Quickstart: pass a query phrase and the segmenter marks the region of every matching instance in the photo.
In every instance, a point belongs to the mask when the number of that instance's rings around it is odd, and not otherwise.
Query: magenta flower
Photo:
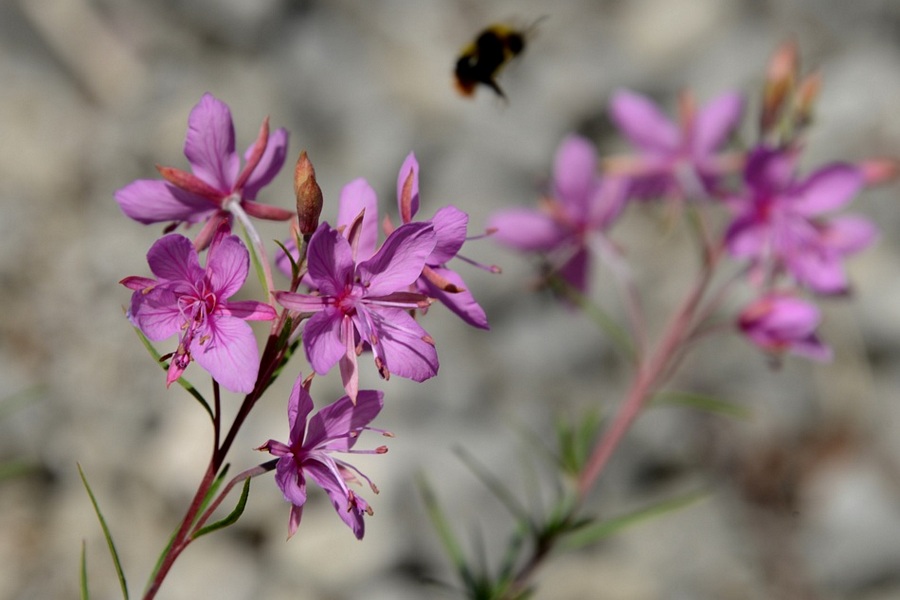
[[[230,235],[222,227],[209,246],[206,268],[201,267],[196,249],[188,238],[177,234],[166,235],[153,245],[147,254],[148,264],[158,280],[134,276],[123,279],[120,283],[134,291],[128,317],[151,341],[159,341],[179,333],[179,344],[171,359],[167,377],[167,386],[178,379],[192,360],[196,360],[217,381],[229,391],[249,394],[254,388],[258,372],[259,355],[255,338],[246,320],[272,320],[277,314],[269,304],[253,301],[228,301],[243,285],[249,271],[249,254],[238,236]]]
[[[446,266],[447,262],[456,257],[467,238],[468,214],[451,205],[440,208],[429,222],[433,225],[436,242],[434,249],[426,259],[426,264],[420,276],[416,281],[416,289],[421,293],[438,300],[467,323],[480,329],[489,329],[486,315],[481,306],[477,303],[460,275]],[[412,151],[405,160],[398,175],[397,188],[398,204],[402,223],[410,223],[417,213],[419,206],[418,163]]]
[[[383,392],[364,389],[359,392],[355,403],[346,395],[321,410],[306,423],[314,405],[299,375],[291,393],[288,408],[290,431],[288,445],[271,439],[259,448],[278,457],[275,480],[286,500],[292,504],[289,522],[289,538],[297,532],[307,497],[306,478],[310,478],[326,492],[338,515],[352,530],[358,540],[364,537],[364,515],[372,515],[373,511],[364,499],[348,488],[348,483],[360,483],[357,475],[368,483],[373,492],[377,494],[378,490],[368,477],[344,461],[330,455],[334,452],[380,454],[388,451],[384,445],[373,450],[363,451],[352,449],[363,430],[373,430],[368,425],[379,413],[383,405]],[[386,436],[391,434],[377,429]]]
[[[623,134],[640,153],[629,162],[628,172],[633,176],[632,194],[640,199],[664,196],[693,197],[700,193],[713,191],[720,177],[730,171],[733,161],[718,153],[739,124],[743,109],[743,100],[738,93],[727,93],[710,101],[698,111],[694,111],[693,102],[685,95],[683,115],[677,125],[667,118],[652,101],[645,97],[627,90],[620,90],[614,93],[610,103],[611,117]]]
[[[610,227],[621,212],[625,202],[625,181],[615,178],[600,178],[597,174],[597,150],[591,142],[579,136],[569,135],[560,145],[556,153],[551,194],[539,209],[517,208],[498,212],[490,219],[489,228],[496,229],[495,239],[502,244],[524,252],[538,252],[546,254],[551,265],[570,286],[583,293],[587,290],[591,256],[589,245],[592,239],[603,240],[603,232]]]
[[[829,361],[832,357],[832,351],[820,341],[815,332],[821,320],[820,312],[815,305],[785,293],[770,293],[754,301],[741,312],[738,319],[738,327],[750,341],[767,352],[778,355],[788,352],[821,361]]]
[[[339,232],[323,222],[312,236],[308,249],[308,274],[311,285],[317,292],[313,294],[276,292],[276,300],[288,309],[304,313],[314,313],[304,326],[303,341],[308,361],[317,374],[325,374],[339,362],[344,386],[351,399],[356,399],[358,388],[357,356],[365,343],[372,347],[378,371],[385,380],[393,373],[419,382],[435,376],[439,365],[433,340],[407,311],[426,307],[430,301],[423,295],[406,291],[417,279],[435,245],[435,234],[430,223],[407,224],[396,229],[372,257],[358,262],[350,241]]]
[[[255,202],[259,190],[273,179],[284,163],[287,145],[287,131],[281,128],[269,136],[268,119],[263,122],[258,138],[244,153],[245,164],[242,170],[235,149],[234,127],[229,107],[207,92],[190,113],[184,148],[192,173],[168,167],[157,167],[165,180],[137,180],[116,191],[114,196],[126,216],[145,224],[161,222],[187,223],[208,222],[198,239],[197,246],[202,249],[206,246],[221,222],[230,220],[229,203],[238,202],[247,214],[260,218],[276,220],[289,220],[295,212]]]
[[[732,200],[736,215],[725,235],[728,249],[734,257],[751,259],[758,275],[774,275],[786,269],[800,284],[819,294],[834,294],[846,291],[848,284],[842,261],[844,257],[864,249],[877,238],[877,229],[871,222],[860,217],[850,216],[826,218],[825,214],[847,205],[864,185],[864,177],[858,168],[842,164],[832,164],[820,169],[804,179],[798,180],[795,173],[795,155],[786,151],[760,147],[751,154],[745,170],[746,187],[744,194]]]

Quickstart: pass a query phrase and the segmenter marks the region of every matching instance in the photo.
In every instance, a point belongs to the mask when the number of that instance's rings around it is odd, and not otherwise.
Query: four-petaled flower
[[[275,292],[276,299],[284,307],[302,313],[314,313],[304,325],[303,342],[307,358],[315,373],[325,374],[338,362],[345,388],[351,399],[355,399],[358,391],[357,355],[361,352],[363,343],[371,346],[379,372],[386,380],[392,373],[421,382],[436,375],[439,364],[433,340],[407,311],[427,307],[429,301],[426,296],[407,291],[420,275],[435,245],[435,236],[431,223],[410,223],[397,228],[372,257],[358,262],[350,241],[340,232],[323,222],[312,236],[308,248],[308,278],[316,293]]]
[[[416,281],[416,289],[421,293],[438,300],[467,323],[480,329],[489,329],[486,314],[468,290],[461,276],[445,265],[458,254],[467,237],[468,214],[449,204],[438,210],[429,222],[433,225],[436,241],[434,249],[426,259],[426,264],[421,275]],[[398,175],[397,188],[398,205],[402,224],[411,223],[419,208],[418,163],[414,154],[410,153],[405,160]]]
[[[196,242],[198,248],[204,249],[223,220],[230,222],[230,203],[237,203],[249,215],[265,219],[286,220],[295,215],[293,211],[254,202],[259,190],[273,179],[285,161],[288,133],[281,127],[269,136],[268,119],[264,120],[257,139],[244,153],[245,165],[241,171],[239,158],[235,152],[235,134],[230,110],[225,104],[207,92],[190,113],[184,148],[192,173],[169,167],[157,167],[165,180],[136,180],[115,192],[115,198],[126,216],[145,224],[161,222],[188,223],[207,221]]]
[[[289,522],[289,537],[294,535],[299,525],[307,497],[306,478],[310,478],[326,492],[338,515],[352,530],[359,540],[364,536],[364,515],[372,515],[373,511],[364,499],[349,489],[347,483],[360,483],[358,476],[366,481],[374,493],[379,492],[369,478],[344,461],[330,455],[334,452],[380,454],[387,452],[385,445],[366,452],[352,449],[363,430],[373,430],[368,425],[379,413],[383,404],[383,392],[368,390],[359,391],[355,403],[346,395],[321,410],[306,423],[314,405],[311,397],[298,375],[290,397],[288,407],[290,430],[288,445],[271,439],[259,448],[278,457],[275,480],[286,500],[292,504]],[[375,430],[389,436],[387,432]]]
[[[815,332],[821,320],[820,312],[815,305],[786,293],[772,292],[754,301],[742,310],[738,318],[738,327],[752,342],[767,352],[778,355],[788,352],[821,361],[829,361],[832,357],[832,351],[820,341]]]
[[[751,259],[758,279],[771,278],[786,269],[797,282],[820,294],[835,294],[845,292],[849,284],[841,261],[844,257],[859,251],[871,244],[877,236],[877,229],[872,223],[862,217],[848,216],[827,219],[822,216],[849,203],[865,184],[864,177],[858,168],[843,164],[834,164],[821,168],[801,181],[795,175],[795,155],[788,151],[760,147],[753,151],[746,165],[744,193],[731,201],[737,215],[726,232],[726,241],[730,252],[734,257]]]
[[[192,360],[198,362],[221,385],[234,392],[249,393],[255,386],[259,365],[258,349],[252,330],[245,320],[271,320],[277,316],[271,305],[255,301],[228,301],[243,285],[249,270],[249,253],[237,236],[227,234],[223,226],[213,238],[208,251],[206,268],[201,267],[196,249],[188,238],[177,234],[169,234],[158,240],[149,250],[147,258],[151,270],[158,279],[133,276],[119,282],[134,291],[128,317],[151,341],[159,341],[179,333],[179,343],[168,368],[167,385],[178,379]]]
[[[625,202],[625,181],[618,178],[602,178],[597,175],[597,150],[591,142],[579,136],[569,135],[559,146],[555,158],[551,196],[546,198],[540,209],[516,208],[498,212],[490,220],[489,229],[497,229],[493,236],[500,243],[521,251],[546,253],[553,269],[573,288],[583,293],[587,290],[591,259],[589,244],[592,240],[604,241],[602,234],[620,214]],[[605,250],[612,251],[608,244]]]
[[[614,93],[610,103],[610,116],[622,133],[641,154],[621,161],[619,167],[633,178],[630,193],[640,199],[671,196],[687,198],[714,191],[721,176],[734,169],[737,161],[732,157],[720,155],[719,151],[739,124],[743,108],[742,98],[736,93],[726,93],[710,101],[700,109],[696,110],[691,96],[683,95],[681,120],[677,125],[663,114],[650,99],[627,90],[620,90]]]

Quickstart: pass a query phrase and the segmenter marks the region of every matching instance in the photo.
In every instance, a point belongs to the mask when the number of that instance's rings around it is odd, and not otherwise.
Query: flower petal
[[[461,277],[455,272],[444,267],[431,267],[437,274],[463,291],[452,293],[447,292],[439,288],[426,279],[420,279],[420,288],[423,293],[438,300],[467,323],[475,327],[487,330],[489,326],[484,310],[475,300]]]
[[[262,302],[247,300],[249,301],[238,301],[223,303],[222,308],[223,314],[245,320],[250,320],[263,321],[272,320],[277,317],[277,313],[271,305]]]
[[[588,204],[598,181],[597,172],[597,152],[594,144],[585,138],[574,135],[569,135],[561,143],[555,155],[553,181],[555,196],[571,212],[573,217],[580,217],[583,221],[589,208]]]
[[[240,238],[234,235],[230,235],[219,238],[215,238],[209,249],[207,256],[207,272],[212,290],[220,301],[228,298],[237,293],[244,283],[249,272],[249,253]]]
[[[136,180],[115,192],[114,197],[124,214],[128,217],[144,224],[173,221],[180,222],[198,222],[208,216],[218,208],[210,200],[182,190],[162,180]]]
[[[194,337],[191,343],[190,351],[194,360],[210,373],[212,377],[228,390],[237,393],[250,393],[254,388],[258,374],[259,358],[256,340],[249,325],[243,320],[226,316],[213,315],[207,318],[207,325],[202,334]]]
[[[184,325],[185,317],[178,308],[177,297],[171,291],[161,287],[157,287],[147,293],[137,291],[133,294],[128,316],[131,323],[140,329],[146,337],[152,341],[160,341],[168,338],[180,331]]]
[[[488,228],[494,230],[493,239],[503,245],[522,251],[549,251],[560,245],[569,233],[546,213],[537,210],[524,208],[514,208],[497,212],[489,219]]]
[[[435,247],[436,238],[432,224],[427,222],[404,224],[392,232],[375,255],[357,266],[357,273],[361,282],[367,289],[367,296],[385,296],[411,285],[421,274],[426,259]]]
[[[842,255],[847,255],[855,253],[871,245],[878,238],[878,227],[867,219],[855,216],[844,216],[832,219],[822,232],[823,242],[826,246],[835,250]]]
[[[797,195],[791,205],[794,210],[806,216],[812,216],[838,209],[851,201],[864,187],[864,180],[860,170],[849,165],[835,164],[818,170],[805,180],[797,189]]]
[[[743,110],[743,99],[740,94],[733,92],[724,94],[710,101],[696,114],[692,129],[691,148],[692,154],[695,160],[702,161],[712,155],[727,139],[730,134],[739,124]]]
[[[276,464],[275,482],[282,491],[285,500],[296,506],[303,506],[307,498],[305,479],[301,470],[297,468],[294,455],[287,455],[278,460]]]
[[[657,107],[654,103],[644,96],[625,90],[618,90],[613,94],[610,104],[610,116],[626,138],[639,149],[656,154],[669,154],[677,151],[680,143],[680,134],[677,128]]]
[[[298,373],[298,376],[292,388],[288,404],[288,419],[290,426],[290,441],[292,447],[299,447],[303,443],[305,435],[307,420],[314,407],[311,396],[303,385],[303,375]]]
[[[270,134],[266,148],[260,160],[244,185],[242,193],[243,198],[251,200],[255,199],[260,189],[271,182],[285,164],[288,141],[288,132],[282,127]],[[246,161],[253,152],[253,144],[246,151],[244,156]]]
[[[169,234],[156,241],[148,252],[147,259],[151,270],[161,282],[168,281],[183,283],[192,285],[203,278],[205,271],[200,267],[198,255],[191,241],[187,238],[179,234]]]
[[[454,257],[458,253],[465,241],[467,232],[468,214],[451,205],[439,209],[430,221],[434,228],[436,243],[433,251],[425,261],[430,265],[443,265]]]
[[[338,214],[336,223],[338,228],[344,227],[344,236],[347,236],[349,228],[358,216],[363,213],[356,250],[356,261],[368,260],[375,252],[378,238],[378,221],[377,196],[374,190],[364,178],[358,178],[345,185],[340,192]]]
[[[408,222],[417,214],[419,207],[419,185],[418,180],[419,166],[416,157],[411,151],[404,161],[398,174],[397,183],[397,190],[398,206],[400,215],[404,217],[403,222]],[[407,179],[412,172],[411,185],[407,202],[408,206],[404,206],[403,192]]]
[[[317,453],[304,463],[304,468],[309,477],[315,481],[326,493],[339,517],[350,527],[357,539],[362,539],[364,532],[363,512],[356,507],[349,504],[349,498],[351,493],[348,489],[334,460],[330,457],[321,453]]]
[[[235,152],[235,138],[232,117],[228,106],[207,92],[192,110],[188,120],[188,128],[185,141],[184,152],[195,174],[224,193],[229,193],[237,177],[240,166],[239,158]]]
[[[304,325],[303,336],[304,347],[308,361],[315,372],[321,375],[326,374],[340,359],[346,352],[345,342],[341,338],[341,325],[344,318],[338,309],[329,307],[313,315]]]
[[[405,310],[380,307],[379,310],[369,310],[378,339],[378,347],[373,349],[382,360],[389,373],[421,382],[436,375],[439,367],[437,353],[433,344],[425,341],[431,337]]]
[[[383,392],[371,390],[360,390],[355,405],[347,395],[342,397],[320,411],[310,419],[305,448],[317,448],[345,452],[352,448],[358,439],[358,435],[378,414],[383,406]]]
[[[354,263],[349,242],[338,231],[333,229],[326,223],[322,223],[312,237],[308,246],[308,273],[312,282],[324,296],[335,296],[344,292],[347,285],[353,280],[354,270]]]

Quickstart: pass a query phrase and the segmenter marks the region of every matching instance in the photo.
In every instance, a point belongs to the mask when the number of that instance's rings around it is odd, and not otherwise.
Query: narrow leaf
[[[456,453],[473,473],[498,499],[516,518],[524,522],[530,521],[528,512],[517,500],[515,495],[496,477],[491,473],[470,454],[460,447],[456,449]]]
[[[463,580],[472,582],[472,574],[467,564],[461,547],[452,530],[444,512],[440,505],[434,492],[424,475],[419,473],[416,478],[419,491],[425,505],[426,510],[442,544],[452,563]]]
[[[575,531],[561,540],[561,547],[571,551],[596,542],[617,533],[625,528],[685,507],[706,497],[708,492],[693,492],[688,494],[664,501],[646,508],[635,511],[613,519],[593,523]]]
[[[84,486],[88,494],[105,536],[118,578],[124,599],[128,600],[129,596],[125,576],[109,529],[83,471],[79,463],[77,467]]]
[[[752,411],[745,407],[699,393],[675,391],[664,391],[655,395],[653,399],[653,405],[658,406],[666,405],[681,406],[725,416],[743,419],[752,418]]]
[[[86,564],[86,545],[83,539],[82,544],[80,566],[80,588],[81,600],[89,600],[88,579]]]
[[[213,422],[215,422],[215,418],[212,410],[200,392],[188,381],[185,378],[181,377],[176,381],[201,404],[208,414]],[[169,363],[161,360],[161,355],[139,328],[135,327],[134,329],[143,344],[158,365],[166,372],[169,367]]]
[[[229,515],[222,519],[200,529],[191,536],[191,539],[195,539],[212,532],[229,526],[236,522],[242,514],[245,508],[249,493],[250,484],[251,478],[248,477],[244,482],[241,495],[236,506]]]

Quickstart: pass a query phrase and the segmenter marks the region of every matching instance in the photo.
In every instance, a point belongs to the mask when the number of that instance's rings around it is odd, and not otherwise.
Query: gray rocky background
[[[124,219],[113,200],[113,191],[138,177],[155,177],[154,163],[186,167],[181,148],[188,111],[206,90],[231,104],[241,151],[251,142],[263,116],[291,131],[290,155],[308,149],[326,196],[327,217],[344,182],[364,175],[379,193],[382,209],[393,211],[395,173],[410,149],[419,156],[424,214],[452,201],[472,213],[472,232],[497,208],[534,202],[560,138],[574,129],[589,134],[606,149],[621,149],[608,124],[604,106],[611,91],[623,85],[655,96],[671,109],[678,89],[691,86],[702,99],[728,88],[745,90],[754,110],[765,62],[779,41],[796,39],[805,66],[821,68],[826,82],[805,164],[900,153],[900,4],[889,0],[826,1],[682,0],[378,2],[258,0],[5,0],[0,6],[0,403],[0,599],[77,598],[78,557],[83,539],[95,598],[115,598],[119,592],[103,539],[75,468],[82,464],[104,509],[135,595],[184,508],[208,457],[209,429],[203,411],[176,386],[169,391],[122,315],[129,293],[115,283],[128,274],[146,274],[145,253],[161,230]],[[828,301],[824,336],[837,348],[835,364],[824,367],[791,360],[775,372],[743,341],[727,336],[699,348],[674,385],[730,399],[750,409],[752,418],[738,421],[669,407],[653,410],[637,424],[604,476],[593,507],[612,517],[695,488],[712,492],[704,501],[553,562],[541,572],[538,599],[900,598],[900,205],[896,186],[864,193],[855,209],[878,220],[885,232],[877,246],[851,263],[856,292],[851,301]],[[462,446],[527,496],[548,495],[539,451],[522,429],[550,438],[553,415],[615,407],[631,372],[585,319],[530,291],[528,263],[483,241],[469,244],[470,256],[505,267],[501,277],[459,267],[494,325],[490,333],[470,330],[438,308],[425,323],[439,344],[440,377],[422,385],[392,379],[378,424],[397,433],[386,456],[360,458],[358,463],[381,487],[364,542],[356,542],[321,494],[314,494],[297,537],[285,543],[288,508],[269,476],[254,483],[246,513],[234,528],[191,546],[176,565],[159,598],[401,599],[454,597],[425,579],[453,581],[414,486],[415,473],[426,473],[465,540],[481,537],[488,551],[499,549],[510,525],[503,510],[453,453]],[[661,216],[633,213],[614,235],[628,249],[655,328],[694,272],[690,243]],[[502,77],[508,105],[481,89],[474,100],[461,99],[451,87],[451,69],[458,51],[480,28],[495,22],[530,23],[544,16],[527,51]],[[234,473],[262,459],[252,449],[269,438],[286,439],[285,403],[292,377],[284,377],[252,416],[232,451]],[[285,172],[260,199],[290,207],[290,177]],[[330,378],[315,387],[319,403],[336,398],[339,386]],[[595,294],[623,315],[600,271]],[[281,229],[264,225],[266,238],[283,237]]]

